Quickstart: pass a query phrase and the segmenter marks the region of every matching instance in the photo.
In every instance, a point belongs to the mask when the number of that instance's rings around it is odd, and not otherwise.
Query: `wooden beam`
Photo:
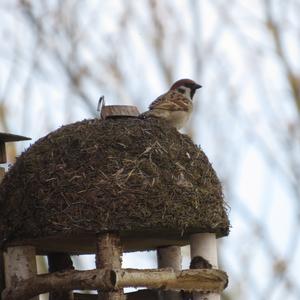
[[[33,238],[27,239],[15,239],[6,243],[7,246],[13,246],[32,245],[36,247],[37,255],[47,255],[52,252],[65,252],[71,255],[96,254],[96,238],[95,234],[83,233],[82,234],[70,235],[62,235],[58,234],[57,236]],[[189,244],[189,236],[180,236],[180,233],[173,235],[171,231],[160,232],[160,237],[157,236],[158,232],[147,233],[146,235],[139,232],[130,231],[132,232],[122,232],[121,239],[123,250],[123,252],[127,252],[144,251],[155,250],[160,247],[171,245],[183,246]]]
[[[182,261],[181,254],[181,247],[179,246],[169,246],[165,247],[161,247],[157,249],[157,260],[158,268],[165,268],[169,267],[177,271],[181,270],[181,265]],[[166,300],[182,300],[181,293],[178,291],[160,291],[161,297]]]
[[[216,235],[212,233],[200,233],[191,235],[190,240],[191,240],[190,244],[191,248],[191,258],[199,256],[207,260],[211,264],[213,268],[218,268],[217,245]],[[193,300],[201,300],[205,299],[210,300],[220,300],[220,293],[209,293],[211,294],[195,292],[193,295]]]
[[[15,286],[6,288],[2,294],[3,300],[22,300],[30,298],[40,294],[54,291],[65,290],[94,290],[96,289],[104,291],[114,290],[127,287],[144,287],[152,289],[181,290],[194,290],[204,292],[211,292],[220,293],[224,288],[227,282],[227,274],[221,270],[207,269],[200,269],[177,271],[170,269],[120,269],[116,270],[102,269],[94,269],[96,270],[80,271],[73,270],[64,272],[58,272],[47,274],[37,275],[31,278],[18,282]]]
[[[142,287],[154,289],[162,288],[168,290],[194,290],[206,292],[213,292],[220,293],[224,288],[227,278],[227,276],[225,272],[219,270],[207,269],[200,269],[176,271],[170,268],[168,269],[149,269],[145,270],[137,269],[130,269],[112,270],[112,276],[115,288],[134,287]]]
[[[13,290],[22,280],[29,280],[33,277],[37,276],[37,270],[35,252],[35,248],[31,246],[24,246],[20,247],[12,247],[8,248],[4,254],[5,276],[5,284],[8,290]],[[38,300],[38,297],[33,297],[37,295],[32,295],[32,297],[22,298]],[[2,296],[4,300],[6,296]]]
[[[73,270],[64,272],[57,272],[46,274],[38,275],[29,279],[21,281],[14,287],[5,289],[2,294],[3,300],[22,300],[27,299],[40,294],[45,293],[63,290],[84,290],[97,289],[110,290],[114,287],[111,281],[110,276],[110,271],[103,269],[101,270],[81,271],[77,271]]]
[[[96,253],[96,268],[99,269],[103,268],[110,269],[120,269],[122,262],[122,249],[119,235],[112,233],[105,233],[107,234],[102,234],[97,238]],[[120,300],[125,299],[122,287],[117,290],[104,292],[100,290],[98,292],[99,297],[97,298],[100,300]]]

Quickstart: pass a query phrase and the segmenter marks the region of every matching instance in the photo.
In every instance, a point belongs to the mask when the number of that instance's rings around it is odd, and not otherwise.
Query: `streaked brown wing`
[[[160,96],[150,104],[149,109],[151,110],[155,109],[159,109],[173,111],[187,111],[191,108],[192,104],[186,97],[179,93],[175,91],[170,91]]]

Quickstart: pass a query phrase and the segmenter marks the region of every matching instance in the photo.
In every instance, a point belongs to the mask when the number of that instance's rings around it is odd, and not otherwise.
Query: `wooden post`
[[[180,246],[169,246],[165,247],[161,247],[157,249],[157,260],[158,268],[166,268],[170,267],[177,271],[181,270],[181,265],[182,261],[181,254],[181,250]],[[180,292],[174,291],[160,291],[161,297],[165,300],[181,300],[181,297]]]
[[[47,257],[48,257],[48,269],[50,273],[57,272],[57,271],[61,272],[69,270],[74,270],[73,263],[71,257],[66,253],[49,253]],[[74,299],[73,295],[73,291],[69,291],[61,290],[60,291],[52,292],[49,295],[49,300],[72,300]]]
[[[191,235],[190,240],[191,254],[191,258],[196,256],[200,256],[207,260],[214,268],[218,268],[217,247],[216,235],[212,233],[200,233]],[[220,300],[220,294],[211,293],[209,294],[197,293],[193,293],[193,300]]]
[[[103,268],[112,269],[121,269],[122,259],[122,249],[120,241],[120,237],[116,234],[113,233],[101,234],[97,239],[96,252],[96,268],[99,269]],[[98,300],[125,300],[125,295],[124,297],[123,288],[115,291],[110,292],[106,292],[98,291]]]
[[[0,300],[2,299],[1,295],[3,290],[5,289],[5,283],[4,266],[4,261],[3,252],[0,248]],[[5,174],[5,168],[1,167],[0,168],[0,184]],[[1,149],[1,144],[0,147]]]
[[[17,282],[21,280],[29,279],[37,274],[37,270],[35,252],[35,248],[31,246],[20,246],[16,247],[9,247],[6,252],[4,252],[5,277],[5,283],[7,288],[16,286]],[[40,297],[35,297],[30,300],[38,300]]]

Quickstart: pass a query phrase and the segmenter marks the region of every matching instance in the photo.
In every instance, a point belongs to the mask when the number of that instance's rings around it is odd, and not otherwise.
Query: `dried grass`
[[[215,232],[219,236],[228,235],[229,225],[221,185],[212,167],[203,151],[192,142],[190,138],[156,119],[120,118],[102,121],[97,119],[87,120],[64,126],[40,139],[19,157],[5,177],[0,187],[0,241],[60,235],[113,231],[138,233],[173,234],[181,235],[193,232]]]

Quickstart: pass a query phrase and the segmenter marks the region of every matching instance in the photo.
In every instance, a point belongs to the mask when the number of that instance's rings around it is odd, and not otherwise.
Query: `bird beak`
[[[194,85],[194,89],[198,89],[202,87],[202,86],[196,83]]]

